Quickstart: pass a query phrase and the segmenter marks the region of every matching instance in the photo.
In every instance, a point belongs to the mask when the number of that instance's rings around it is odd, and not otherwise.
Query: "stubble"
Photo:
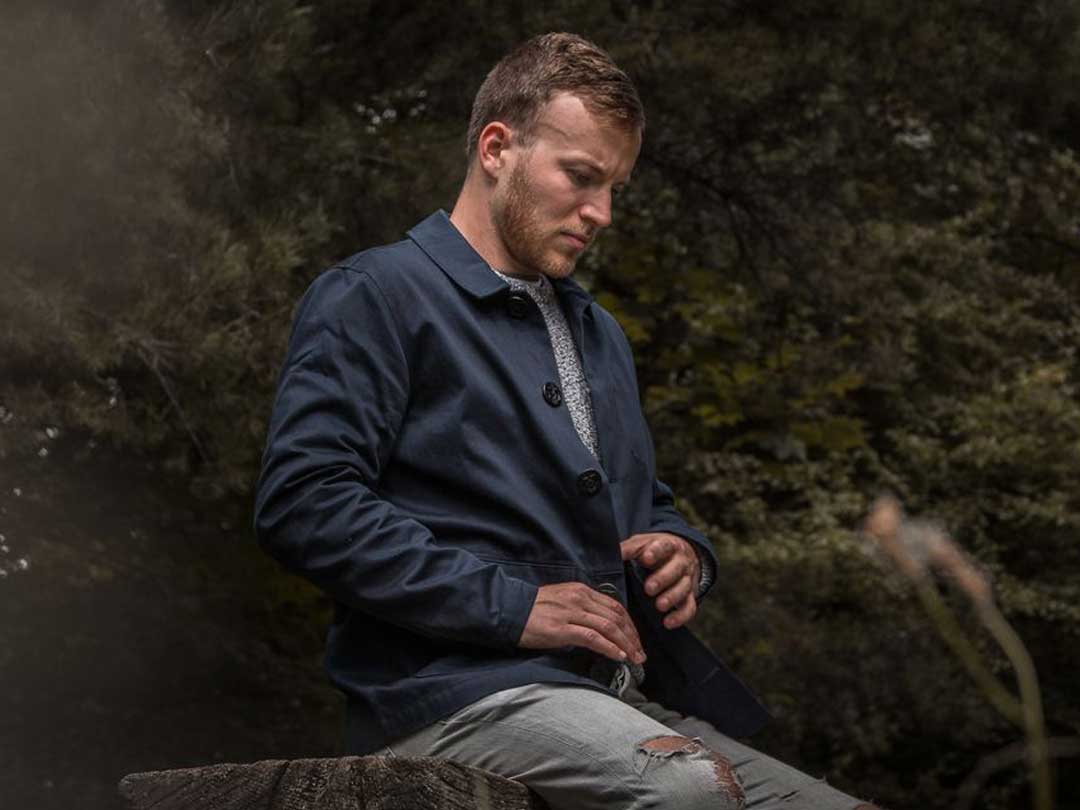
[[[534,193],[529,183],[524,160],[515,166],[509,177],[504,202],[493,209],[493,219],[508,253],[522,268],[556,278],[569,275],[574,270],[575,260],[568,258],[553,258],[546,246],[551,235],[545,233],[540,225]]]

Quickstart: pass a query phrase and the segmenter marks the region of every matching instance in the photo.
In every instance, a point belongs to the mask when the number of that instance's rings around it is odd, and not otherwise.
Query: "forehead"
[[[542,109],[534,128],[534,137],[547,148],[567,157],[577,156],[588,159],[607,173],[628,173],[636,159],[641,143],[640,133],[590,112],[579,97],[565,92],[555,95]]]

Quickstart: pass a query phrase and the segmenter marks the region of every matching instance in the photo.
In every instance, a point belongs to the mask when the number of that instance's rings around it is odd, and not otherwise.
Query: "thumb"
[[[637,557],[649,542],[651,538],[649,535],[639,534],[630,537],[620,543],[621,556],[624,561],[631,560]]]

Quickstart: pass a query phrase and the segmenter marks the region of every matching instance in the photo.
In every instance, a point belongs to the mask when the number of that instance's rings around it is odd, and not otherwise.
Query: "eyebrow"
[[[598,174],[604,174],[603,168],[591,158],[586,156],[577,156],[573,157],[568,157],[560,159],[564,164],[581,164]],[[631,177],[627,176],[625,180],[614,179],[613,185],[625,186],[630,183]]]
[[[587,157],[564,157],[559,160],[565,164],[580,164],[588,168],[597,173],[603,173],[602,167],[591,158]]]

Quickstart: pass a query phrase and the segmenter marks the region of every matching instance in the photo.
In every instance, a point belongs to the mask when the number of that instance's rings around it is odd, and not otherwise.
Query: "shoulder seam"
[[[331,270],[336,269],[350,270],[358,275],[358,283],[369,282],[371,287],[375,290],[383,306],[389,315],[397,335],[397,343],[400,348],[403,357],[406,377],[406,390],[412,390],[412,370],[410,364],[409,352],[403,337],[405,335],[398,315],[390,301],[374,276],[365,269],[335,265]],[[395,415],[399,421],[403,417],[404,411]]]
[[[376,278],[367,269],[357,268],[344,268],[356,273],[363,279],[367,280],[377,292],[392,319],[399,336],[399,343],[401,337],[404,333],[399,316],[395,308],[392,304]]]

